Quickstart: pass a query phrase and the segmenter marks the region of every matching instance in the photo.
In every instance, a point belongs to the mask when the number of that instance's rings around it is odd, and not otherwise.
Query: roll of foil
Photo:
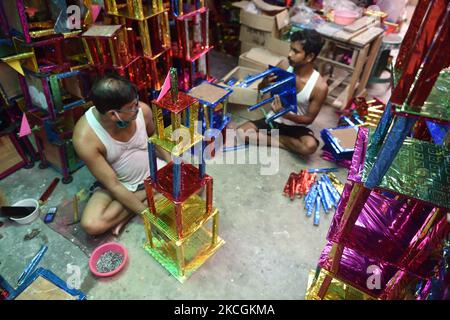
[[[320,196],[318,196],[316,197],[315,206],[314,221],[314,225],[317,226],[319,225],[320,215],[320,205],[321,199],[320,201]]]

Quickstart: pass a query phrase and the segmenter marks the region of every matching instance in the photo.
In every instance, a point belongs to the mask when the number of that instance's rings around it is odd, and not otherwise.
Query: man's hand
[[[275,95],[274,98],[274,100],[271,105],[272,110],[276,113],[283,109],[282,103],[280,98],[279,95]]]
[[[273,73],[270,74],[264,78],[263,79],[258,85],[258,90],[262,90],[261,89],[266,87],[272,84],[277,78],[277,76]]]

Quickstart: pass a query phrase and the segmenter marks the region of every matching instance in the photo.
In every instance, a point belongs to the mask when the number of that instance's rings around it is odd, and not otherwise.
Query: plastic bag
[[[328,14],[330,11],[335,10],[346,10],[356,12],[361,16],[363,12],[363,8],[357,6],[354,2],[347,0],[324,0],[323,3],[323,7],[325,14]]]
[[[292,9],[294,13],[294,14],[291,18],[291,22],[296,24],[302,27],[303,28],[312,29],[316,29],[320,24],[324,23],[324,21],[321,16],[317,14],[310,8],[303,4],[300,4]]]
[[[381,10],[382,11],[388,14],[387,20],[391,22],[396,23],[400,20],[401,16],[404,14],[406,7],[406,1],[404,0],[399,0],[395,1],[389,0],[378,0],[376,4]]]

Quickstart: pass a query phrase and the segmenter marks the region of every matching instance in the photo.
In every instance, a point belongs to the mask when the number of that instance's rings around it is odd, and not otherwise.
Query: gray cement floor
[[[302,200],[291,201],[282,196],[282,189],[290,173],[306,168],[329,167],[334,165],[320,158],[320,151],[308,158],[303,159],[284,150],[279,150],[280,169],[274,176],[260,176],[260,165],[207,165],[207,173],[214,178],[214,203],[220,212],[219,235],[226,241],[225,245],[182,285],[141,248],[145,241],[143,225],[139,218],[132,220],[117,240],[127,247],[129,255],[129,264],[119,275],[108,279],[95,279],[88,270],[88,258],[80,249],[38,220],[29,225],[19,225],[6,221],[0,229],[0,274],[13,285],[27,263],[43,244],[47,244],[49,249],[39,266],[49,269],[63,279],[67,279],[71,274],[67,272],[67,264],[78,265],[81,270],[81,289],[88,295],[88,299],[304,299],[309,271],[315,267],[325,242],[332,214],[322,214],[319,227],[315,227],[311,218],[306,218]],[[30,170],[22,169],[1,181],[0,186],[11,203],[24,198],[38,198],[51,181],[59,175],[51,169],[40,170],[36,166]],[[74,180],[70,185],[59,185],[43,209],[57,205],[65,199],[70,199],[80,188],[86,188],[95,180],[85,167],[73,174]],[[333,108],[325,106],[312,127],[317,137],[321,128],[335,126],[337,117]],[[236,61],[215,52],[213,56],[213,75],[219,78],[227,73]],[[40,236],[28,241],[23,241],[23,236],[36,227],[41,230]],[[337,175],[341,181],[345,181],[347,172],[342,168]],[[244,157],[246,150],[239,150],[235,152],[238,157]],[[257,153],[257,148],[251,148],[248,152]],[[238,118],[234,119],[238,122],[243,122]]]

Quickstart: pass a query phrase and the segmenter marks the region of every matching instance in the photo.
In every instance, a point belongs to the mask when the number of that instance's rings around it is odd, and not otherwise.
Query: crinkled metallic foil
[[[447,188],[450,184],[450,148],[443,146],[439,146],[431,143],[410,138],[406,138],[397,155],[377,186],[392,192],[424,201],[441,207],[450,208],[450,195]],[[368,154],[366,157],[362,180],[366,181],[370,171],[371,171],[376,159]],[[373,142],[370,139],[369,145]]]
[[[335,278],[333,278],[329,287],[323,299],[324,300],[371,300],[375,298],[373,298],[357,289]],[[325,278],[325,277],[331,275],[325,270],[320,268],[320,272],[311,270],[309,274],[308,281],[308,285],[305,297],[306,300],[321,300],[318,295],[319,289]]]
[[[404,57],[401,76],[396,86],[392,91],[390,101],[397,105],[402,105],[405,101],[415,80],[420,67],[424,61],[430,54],[429,50],[433,43],[438,40],[434,36],[437,32],[443,21],[448,22],[445,18],[448,1],[444,0],[433,0],[430,8],[425,15],[418,31],[415,35],[414,45],[408,48],[409,50],[408,55]]]
[[[339,263],[339,267],[337,273],[334,275],[352,286],[374,297],[378,297],[383,293],[392,277],[399,271],[399,269],[391,265],[372,258],[369,258],[362,254],[354,250],[344,247],[342,256]],[[330,252],[333,244],[329,242],[322,251],[319,261],[319,266],[330,272],[331,264]],[[374,276],[379,274],[380,286],[372,286],[368,284],[371,279],[370,276]]]
[[[333,174],[335,173],[330,172],[328,173],[326,173],[326,174],[331,181],[333,185],[339,193],[340,194],[342,194],[344,187],[344,186],[340,180]]]
[[[194,194],[198,191],[204,186],[207,181],[207,175],[202,179],[200,175],[200,171],[197,168],[190,164],[185,163],[181,163],[181,185],[180,194],[178,199],[174,199],[173,194],[173,162],[170,163],[157,171],[157,182],[152,184],[158,192],[163,193],[164,196],[172,201],[177,201],[182,202]]]
[[[402,258],[409,246],[411,240],[418,231],[429,214],[432,208],[416,201],[401,201],[394,199],[390,199],[374,191],[373,191],[364,205],[363,209],[351,231],[348,235],[342,236],[339,231],[342,227],[342,217],[344,209],[347,205],[347,199],[342,200],[337,209],[327,236],[327,239],[334,242],[338,242],[348,247],[364,254],[369,257],[373,257],[400,267],[403,265]],[[348,189],[344,194],[347,198]]]
[[[439,76],[432,89],[430,94],[426,100],[420,111],[417,111],[409,105],[405,104],[396,107],[397,112],[420,116],[445,121],[450,121],[450,69],[445,69],[440,72]]]
[[[396,157],[406,138],[410,133],[417,119],[411,118],[397,117],[385,140],[381,146],[380,149],[370,170],[367,174],[364,183],[365,187],[372,189],[379,184]],[[374,155],[371,152],[370,155]]]
[[[361,183],[362,173],[363,172],[366,153],[369,136],[369,129],[362,127],[360,127],[358,132],[357,139],[355,145],[355,151],[354,151],[348,175],[348,180],[354,182]]]

